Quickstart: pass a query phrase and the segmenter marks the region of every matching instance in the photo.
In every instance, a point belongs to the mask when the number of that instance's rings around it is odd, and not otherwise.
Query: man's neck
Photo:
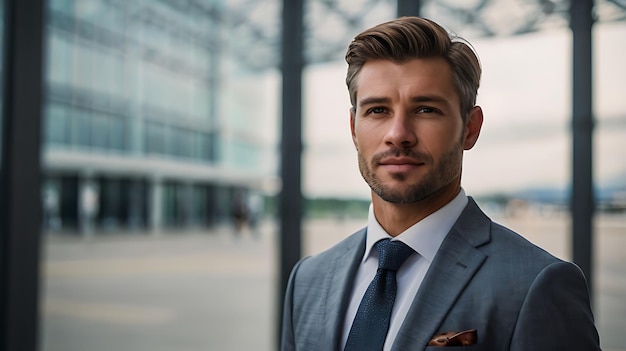
[[[460,190],[460,183],[455,182],[443,188],[424,199],[414,203],[391,203],[384,200],[372,192],[372,200],[375,217],[385,231],[390,235],[395,237],[418,222],[424,219],[444,206],[454,199],[458,194]]]

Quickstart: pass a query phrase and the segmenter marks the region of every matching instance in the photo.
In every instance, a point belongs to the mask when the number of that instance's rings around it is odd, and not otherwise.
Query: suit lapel
[[[394,342],[392,350],[423,350],[437,330],[453,304],[486,258],[485,254],[475,248],[489,241],[490,221],[480,210],[470,197],[468,205],[442,243],[418,291]]]
[[[353,285],[355,275],[360,264],[365,248],[366,229],[362,229],[356,233],[344,243],[344,249],[339,251],[335,258],[329,271],[328,285],[327,290],[328,294],[326,299],[325,316],[326,335],[330,336],[325,349],[330,350],[341,350],[340,341],[342,334],[345,315]]]

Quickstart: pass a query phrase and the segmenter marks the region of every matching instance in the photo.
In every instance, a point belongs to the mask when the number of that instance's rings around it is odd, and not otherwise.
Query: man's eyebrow
[[[435,95],[419,95],[411,98],[411,101],[415,103],[430,102],[445,103],[443,104],[449,105],[450,102],[445,98],[441,96]],[[390,98],[382,97],[367,97],[358,101],[358,106],[361,107],[368,105],[377,104],[385,104],[390,102],[391,100]]]
[[[419,95],[421,96],[416,96],[411,98],[412,103],[413,102],[437,102],[442,103],[449,104],[449,101],[445,98],[440,96],[434,95]]]
[[[389,98],[381,97],[368,97],[358,101],[358,103],[359,107],[366,106],[366,105],[379,104],[389,103],[390,99]]]

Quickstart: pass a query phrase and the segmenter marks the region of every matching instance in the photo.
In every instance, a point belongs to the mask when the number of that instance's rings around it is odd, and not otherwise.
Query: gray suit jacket
[[[477,329],[477,344],[463,350],[527,351],[554,350],[599,350],[599,338],[594,323],[585,279],[579,268],[573,264],[559,260],[508,229],[491,221],[470,197],[468,205],[444,240],[429,269],[393,344],[392,350],[434,350],[442,348],[426,345],[434,335],[443,332]],[[365,249],[366,229],[362,229],[326,251],[300,261],[292,270],[285,298],[281,344],[282,351],[299,350],[342,350],[340,342],[344,318],[356,272]]]

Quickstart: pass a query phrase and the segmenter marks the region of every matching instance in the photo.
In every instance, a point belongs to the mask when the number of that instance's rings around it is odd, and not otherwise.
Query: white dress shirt
[[[465,192],[462,188],[458,195],[451,201],[443,207],[409,228],[395,238],[391,237],[381,226],[375,217],[373,210],[373,205],[370,205],[367,230],[366,247],[361,264],[357,272],[351,297],[344,321],[342,345],[346,343],[351,326],[362,298],[369,285],[376,273],[378,266],[378,252],[372,249],[375,243],[382,239],[399,240],[411,247],[417,253],[411,255],[400,268],[396,274],[397,284],[397,293],[391,316],[390,324],[383,350],[390,350],[394,340],[430,265],[442,242],[464,209],[468,202]]]

